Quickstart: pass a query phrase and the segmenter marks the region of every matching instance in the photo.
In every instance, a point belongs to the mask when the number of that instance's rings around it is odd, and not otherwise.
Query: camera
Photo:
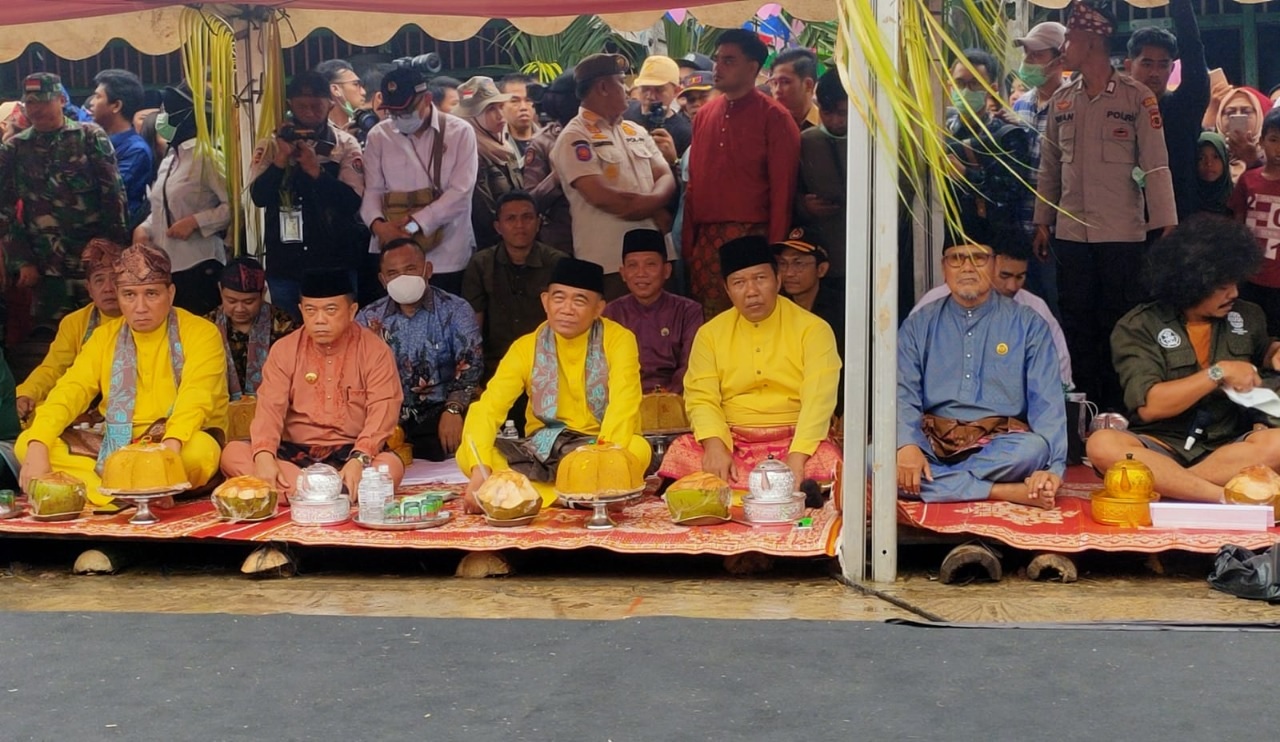
[[[657,129],[663,128],[666,120],[666,109],[663,103],[659,102],[654,102],[649,107],[645,115],[645,128],[650,131]]]
[[[336,144],[336,140],[327,124],[318,129],[312,129],[300,127],[291,122],[282,125],[277,132],[277,139],[293,144],[303,141],[312,142],[317,155],[324,156],[331,154]]]
[[[362,144],[364,142],[368,134],[381,120],[372,108],[362,108],[353,112],[350,117],[351,124],[349,129]]]
[[[443,61],[439,54],[432,52],[415,56],[408,56],[396,59],[393,62],[396,66],[409,67],[418,71],[427,76],[431,76],[439,74],[443,67]]]

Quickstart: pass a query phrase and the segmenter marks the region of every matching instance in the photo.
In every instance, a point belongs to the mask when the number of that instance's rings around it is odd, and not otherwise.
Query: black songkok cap
[[[346,269],[326,269],[324,270],[309,270],[304,273],[301,283],[301,296],[305,298],[320,299],[341,296],[348,296],[355,293]]]
[[[261,293],[266,288],[264,268],[254,259],[249,257],[240,257],[230,262],[223,268],[219,282],[222,288],[242,293]]]
[[[758,265],[768,264],[776,270],[777,266],[776,258],[766,238],[758,235],[748,235],[725,242],[719,249],[720,270],[722,278],[726,279],[735,272]]]
[[[596,292],[603,296],[604,292],[604,276],[602,267],[595,263],[570,257],[563,257],[554,267],[549,284],[559,284]]]
[[[647,252],[656,252],[661,254],[665,260],[667,256],[667,248],[665,240],[659,231],[650,229],[635,229],[627,232],[624,236],[622,252],[623,258],[632,253]]]

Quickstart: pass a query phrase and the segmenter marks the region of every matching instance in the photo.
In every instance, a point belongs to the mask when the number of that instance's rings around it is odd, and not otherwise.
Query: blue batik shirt
[[[367,306],[358,313],[356,321],[379,334],[390,347],[395,355],[404,395],[401,417],[402,421],[417,421],[430,408],[448,402],[456,402],[465,408],[470,402],[484,372],[482,336],[471,305],[460,297],[429,286],[413,316],[406,315],[390,297],[385,297]]]

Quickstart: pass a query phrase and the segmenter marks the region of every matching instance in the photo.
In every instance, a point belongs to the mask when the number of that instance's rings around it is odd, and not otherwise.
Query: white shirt
[[[1068,389],[1074,389],[1069,351],[1061,327],[1045,302],[1039,297],[1028,291],[1020,289],[1012,298],[1014,302],[1026,306],[1034,311],[1048,323],[1052,338],[1058,357],[1060,374],[1063,385]],[[925,306],[950,295],[950,288],[944,284],[926,292],[909,313],[914,314]]]
[[[231,216],[224,176],[214,161],[196,151],[197,141],[193,138],[169,150],[161,162],[156,180],[148,191],[152,211],[141,225],[156,246],[168,254],[175,272],[189,269],[204,261],[213,260],[226,264],[226,251],[220,232],[229,226]],[[165,236],[172,222],[176,222],[193,215],[199,226],[185,241]]]
[[[371,227],[374,221],[383,216],[382,196],[389,192],[407,192],[434,187],[442,194],[432,203],[413,214],[413,219],[426,235],[443,228],[441,243],[427,254],[435,272],[450,273],[464,270],[475,248],[475,240],[471,220],[472,194],[476,184],[478,156],[474,129],[471,125],[434,107],[427,129],[418,135],[402,135],[390,119],[381,122],[369,132],[364,151],[365,187],[360,215],[363,222]],[[432,183],[430,171],[434,142],[442,136],[444,145],[440,184]],[[378,238],[373,236],[368,250],[373,253],[381,252]]]

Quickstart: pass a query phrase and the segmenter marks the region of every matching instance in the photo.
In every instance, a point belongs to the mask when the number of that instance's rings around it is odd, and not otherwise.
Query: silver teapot
[[[769,456],[766,460],[762,461],[753,469],[748,478],[748,486],[751,497],[759,501],[784,501],[790,499],[796,490],[797,483],[793,472],[785,463]]]

